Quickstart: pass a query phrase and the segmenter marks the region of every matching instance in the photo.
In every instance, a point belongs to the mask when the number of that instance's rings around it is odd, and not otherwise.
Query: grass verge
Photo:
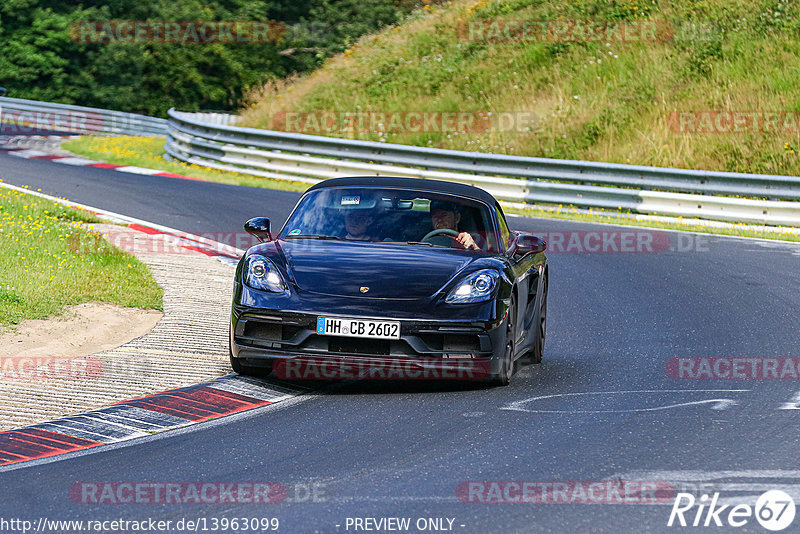
[[[11,189],[0,188],[0,330],[16,324],[25,319],[42,319],[58,313],[66,306],[92,301],[99,301],[130,307],[162,310],[163,290],[156,282],[147,267],[136,258],[110,245],[99,232],[93,232],[91,224],[101,222],[90,213],[68,208],[52,201]]]

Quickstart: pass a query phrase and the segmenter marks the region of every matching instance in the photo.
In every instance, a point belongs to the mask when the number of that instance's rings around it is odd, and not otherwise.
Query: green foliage
[[[418,4],[414,1],[378,0],[369,3],[356,0],[181,0],[166,2],[158,0],[113,0],[101,3],[76,4],[54,0],[4,0],[0,5],[0,41],[4,46],[0,58],[0,84],[9,90],[9,96],[122,110],[165,117],[167,108],[229,110],[239,107],[250,88],[267,80],[314,69],[329,55],[342,50],[363,34],[396,22]],[[209,43],[132,43],[116,42],[96,43],[81,39],[78,23],[89,21],[280,21],[286,30],[275,42]]]
[[[723,57],[723,53],[722,40],[721,36],[715,36],[711,39],[707,40],[698,40],[691,46],[687,48],[687,67],[693,73],[704,76],[709,76],[712,72],[714,63]]]
[[[306,20],[311,23],[315,24],[318,34],[314,36],[313,44],[317,44],[327,53],[340,52],[354,43],[359,37],[376,29],[393,23],[400,19],[404,13],[402,7],[392,0],[382,0],[370,2],[372,9],[368,10],[363,9],[364,4],[363,0],[320,0],[313,3]]]

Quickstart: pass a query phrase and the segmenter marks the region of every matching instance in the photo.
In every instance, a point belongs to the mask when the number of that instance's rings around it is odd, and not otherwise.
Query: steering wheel
[[[435,229],[424,236],[421,241],[427,241],[429,238],[440,235],[446,235],[450,236],[454,238],[460,234],[456,231],[451,229]]]

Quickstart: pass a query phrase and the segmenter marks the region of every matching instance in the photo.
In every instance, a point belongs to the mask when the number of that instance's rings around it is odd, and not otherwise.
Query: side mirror
[[[511,251],[514,255],[525,255],[531,253],[537,254],[545,251],[547,247],[546,241],[536,236],[529,234],[520,233],[512,246]]]
[[[244,225],[245,231],[257,238],[260,242],[271,241],[272,237],[270,231],[270,220],[265,217],[256,217],[247,221]]]

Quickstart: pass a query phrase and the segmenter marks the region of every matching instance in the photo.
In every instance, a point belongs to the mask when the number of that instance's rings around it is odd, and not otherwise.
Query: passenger
[[[348,240],[367,241],[377,240],[368,233],[370,228],[374,221],[374,216],[365,210],[357,210],[353,209],[346,212],[345,217],[345,228],[347,232],[344,238]]]

